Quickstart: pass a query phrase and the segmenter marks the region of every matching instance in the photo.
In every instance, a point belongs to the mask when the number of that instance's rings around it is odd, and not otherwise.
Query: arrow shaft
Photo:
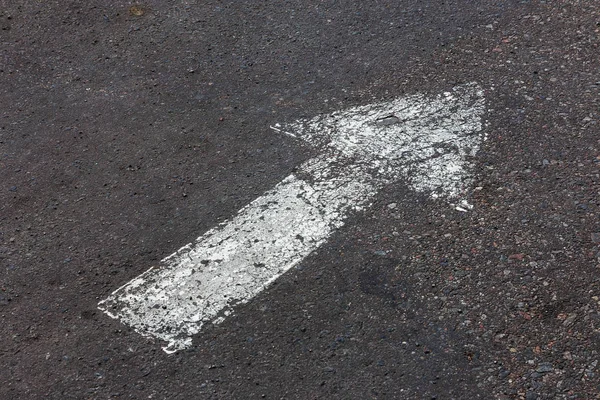
[[[190,344],[190,336],[197,333],[207,321],[218,322],[220,317],[226,316],[234,305],[245,303],[285,272],[296,265],[328,239],[332,231],[341,227],[350,210],[366,205],[376,192],[377,181],[359,166],[344,163],[343,159],[323,155],[306,162],[272,189],[242,209],[229,221],[207,232],[196,241],[163,260],[161,268],[152,269],[116,291],[99,306],[112,316],[120,319],[144,335],[157,337],[170,343],[165,351],[175,351]]]

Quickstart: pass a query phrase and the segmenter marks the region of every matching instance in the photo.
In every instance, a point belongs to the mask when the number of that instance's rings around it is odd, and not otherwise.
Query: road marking
[[[231,313],[235,305],[246,303],[325,242],[332,233],[343,225],[348,215],[366,208],[382,186],[403,178],[416,191],[427,193],[433,197],[450,199],[462,212],[470,207],[463,197],[471,182],[469,157],[474,156],[484,138],[481,132],[484,107],[483,92],[477,84],[467,84],[437,96],[416,95],[349,109],[283,126],[277,124],[273,129],[305,140],[323,150],[320,155],[307,161],[272,189],[243,208],[230,220],[210,230],[162,261],[160,268],[152,268],[118,289],[99,304],[99,308],[111,317],[131,326],[142,335],[161,339],[169,343],[163,350],[170,353],[189,347],[193,337],[206,323],[218,323]]]

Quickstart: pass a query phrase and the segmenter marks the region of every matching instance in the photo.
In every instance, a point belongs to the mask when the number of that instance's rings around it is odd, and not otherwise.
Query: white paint
[[[237,304],[246,303],[325,242],[332,232],[341,227],[349,214],[367,207],[381,186],[403,178],[415,190],[459,201],[458,209],[465,212],[469,205],[461,196],[470,181],[468,156],[475,155],[483,138],[481,134],[484,103],[481,89],[475,84],[456,87],[452,92],[433,97],[417,95],[350,109],[283,126],[271,127],[280,132],[304,139],[323,150],[321,155],[306,162],[272,189],[242,209],[230,220],[212,229],[161,262],[161,268],[152,268],[116,291],[98,306],[110,316],[119,319],[143,335],[158,338],[168,342],[164,350],[169,353],[191,346],[191,336],[199,332],[204,324],[221,322]]]

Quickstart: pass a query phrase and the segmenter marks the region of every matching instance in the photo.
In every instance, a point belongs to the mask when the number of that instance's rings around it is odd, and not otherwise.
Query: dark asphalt
[[[121,1],[0,1],[0,399],[272,399],[581,399],[600,398],[600,48],[600,6],[597,0],[544,1],[388,0],[345,1],[149,1],[137,4]],[[220,325],[208,327],[195,337],[193,348],[172,355],[96,309],[99,300],[224,219],[273,186],[317,151],[269,129],[269,125],[417,92],[438,93],[465,82],[477,82],[486,90],[488,139],[477,157],[476,182],[470,197],[475,209],[464,214],[445,204],[411,192],[402,182],[386,187],[369,211],[357,214],[327,244]]]

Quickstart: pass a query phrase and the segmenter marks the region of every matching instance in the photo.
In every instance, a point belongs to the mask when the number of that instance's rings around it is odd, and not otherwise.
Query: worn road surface
[[[0,0],[0,399],[600,399],[600,5],[597,0],[529,1],[506,0],[220,1],[54,1]],[[346,220],[322,244],[249,301],[234,307],[229,315],[193,334],[187,346],[171,354],[164,353],[165,340],[142,335],[97,307],[121,287],[238,212],[324,150],[270,127],[410,95],[435,96],[466,84],[477,84],[485,100],[482,131],[486,139],[468,159],[473,181],[460,194],[473,208],[458,210],[452,202],[414,189],[408,177],[382,183],[365,208],[349,212]]]

